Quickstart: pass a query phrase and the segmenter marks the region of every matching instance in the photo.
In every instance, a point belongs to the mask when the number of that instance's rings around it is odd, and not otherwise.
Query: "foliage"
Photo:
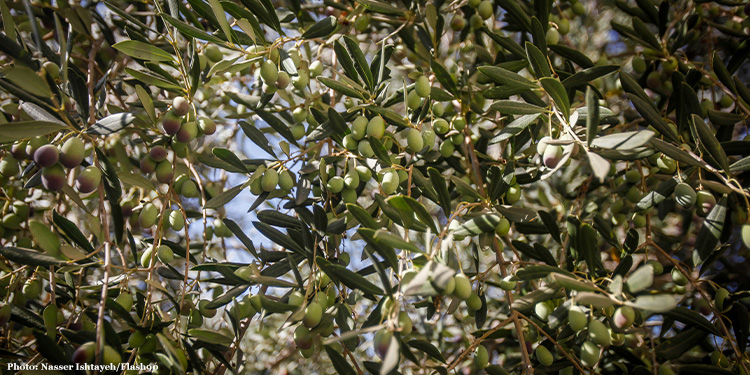
[[[750,91],[744,82],[750,48],[745,9],[738,2],[485,0],[454,1],[352,0],[314,2],[257,0],[57,2],[20,0],[1,2],[0,143],[3,210],[0,231],[3,362],[156,364],[158,373],[418,373],[485,372],[489,373],[748,374],[748,249],[750,245],[747,120],[750,109]]]

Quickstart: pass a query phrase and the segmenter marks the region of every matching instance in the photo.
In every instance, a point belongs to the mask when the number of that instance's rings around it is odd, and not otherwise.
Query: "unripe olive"
[[[203,317],[198,309],[192,309],[189,314],[188,319],[188,325],[191,326],[195,327],[199,327],[203,325]]]
[[[500,281],[500,286],[502,290],[509,291],[515,289],[517,282],[514,278],[513,276],[509,275],[505,277]]]
[[[421,104],[422,100],[422,98],[417,94],[415,90],[413,90],[408,93],[407,98],[407,107],[412,110],[415,110],[419,108]]]
[[[149,155],[152,160],[156,162],[160,162],[166,159],[168,155],[168,152],[166,148],[160,145],[157,145],[152,147],[149,151]]]
[[[180,117],[184,116],[189,112],[190,108],[190,104],[184,97],[178,96],[173,99],[172,106],[172,110],[176,116]]]
[[[288,304],[298,307],[302,305],[304,303],[305,299],[304,295],[300,292],[299,291],[295,291],[289,296],[288,303]]]
[[[453,295],[460,300],[465,300],[469,298],[472,292],[471,283],[466,275],[461,273],[454,276],[455,282],[455,288],[453,292]]]
[[[83,161],[85,154],[85,147],[83,142],[80,138],[72,137],[67,140],[61,147],[61,152],[59,160],[62,165],[67,168],[73,168],[79,165]]]
[[[626,172],[624,176],[625,181],[632,184],[637,183],[641,181],[641,172],[636,169],[631,169]]]
[[[662,83],[660,74],[656,71],[652,71],[647,77],[646,83],[648,87],[655,90],[660,88]]]
[[[157,339],[155,335],[153,334],[148,334],[145,339],[143,345],[138,348],[138,352],[141,354],[146,354],[154,352],[156,348],[157,344]]]
[[[334,194],[336,194],[342,191],[344,187],[345,183],[344,179],[340,176],[335,176],[331,178],[327,182],[326,186],[329,191]]]
[[[543,321],[547,321],[549,317],[549,316],[552,312],[552,309],[550,305],[544,302],[539,302],[534,306],[535,314]]]
[[[631,65],[633,69],[633,71],[639,74],[641,74],[645,72],[647,68],[647,66],[646,62],[642,57],[638,56],[634,56],[632,60],[631,61]]]
[[[635,313],[632,307],[628,306],[620,306],[615,312],[613,316],[613,321],[616,328],[623,329],[630,327],[633,323],[635,319]]]
[[[433,120],[432,126],[434,130],[437,134],[443,134],[447,133],[450,129],[450,126],[446,120],[441,118],[440,118]]]
[[[420,151],[424,146],[424,141],[421,134],[417,129],[412,128],[407,131],[406,137],[407,141],[407,147],[410,151],[414,153]]]
[[[368,121],[365,116],[359,116],[352,122],[351,134],[354,139],[358,141],[362,139],[367,135]]]
[[[211,135],[215,133],[217,128],[215,122],[211,119],[206,117],[202,117],[198,119],[198,123],[197,124],[201,132],[206,135]]]
[[[357,143],[356,151],[362,156],[366,158],[371,158],[374,156],[374,152],[371,145],[368,140],[362,140]]]
[[[548,145],[545,149],[543,156],[543,162],[548,168],[552,169],[556,167],[561,159],[563,154],[563,150],[562,146],[556,145]]]
[[[204,49],[204,53],[207,58],[212,62],[214,62],[214,63],[219,61],[223,58],[223,54],[221,50],[220,50],[218,46],[211,44]]]
[[[515,185],[511,185],[506,193],[505,197],[508,204],[512,204],[519,201],[521,197],[522,193],[521,187],[517,184],[513,184]]]
[[[279,181],[279,176],[278,172],[274,169],[267,169],[263,174],[261,178],[261,186],[264,191],[268,192],[273,191],[276,187]]]
[[[413,328],[413,324],[412,321],[407,312],[403,311],[401,311],[398,315],[398,325],[401,329],[401,334],[404,335],[408,335],[412,332]]]
[[[306,131],[303,123],[297,123],[291,127],[291,132],[295,140],[298,140],[305,136]]]
[[[608,329],[601,321],[597,320],[592,320],[588,326],[588,331],[590,339],[595,343],[603,347],[608,347],[611,343],[611,336]]]
[[[425,76],[420,76],[417,80],[415,86],[415,90],[417,95],[423,98],[427,97],[431,94],[431,89],[429,79]]]
[[[142,267],[147,268],[151,265],[151,262],[153,254],[154,248],[153,250],[153,245],[147,247],[141,255],[140,261],[142,266]]]
[[[550,366],[554,361],[554,357],[550,351],[544,346],[543,345],[539,345],[536,349],[535,351],[535,355],[537,359],[542,365],[546,366]]]
[[[37,149],[47,144],[47,138],[44,136],[36,136],[38,137],[31,138],[26,145],[26,149],[25,150],[27,155],[33,159],[33,155],[34,156]]]
[[[312,77],[316,77],[323,73],[324,68],[321,62],[317,60],[310,64],[309,71],[310,72]]]
[[[717,350],[713,351],[710,355],[711,361],[714,365],[724,368],[728,368],[730,364],[727,358],[721,351]]]
[[[472,311],[477,311],[482,308],[482,303],[481,299],[475,292],[471,292],[470,296],[469,297],[465,302],[467,306],[468,309]]]
[[[445,141],[440,144],[439,152],[443,158],[447,158],[451,156],[455,150],[455,146],[452,142],[448,141]]]
[[[560,38],[560,34],[558,30],[552,27],[550,27],[547,31],[545,37],[546,43],[549,45],[553,45],[558,44]]]
[[[384,193],[387,195],[393,194],[398,188],[400,180],[396,171],[391,170],[386,172],[383,176],[382,182],[381,184],[383,188]]]
[[[173,135],[177,134],[180,129],[181,125],[181,121],[179,117],[172,111],[167,112],[162,122],[162,127],[164,131],[167,135]]]
[[[148,155],[143,157],[140,161],[140,171],[145,174],[148,174],[154,172],[156,168],[157,163],[149,156]]]
[[[275,85],[277,89],[282,90],[286,89],[290,83],[292,81],[291,80],[287,72],[283,71],[279,71],[278,76],[275,82]]]
[[[24,284],[22,288],[22,294],[27,300],[31,300],[35,299],[41,295],[43,285],[41,280],[36,278],[32,278],[27,280]]]
[[[60,67],[55,63],[51,61],[45,61],[42,66],[44,70],[53,80],[57,80],[59,78],[60,74]]]
[[[706,190],[701,190],[697,192],[696,204],[697,206],[697,213],[702,216],[706,216],[713,208],[716,204],[716,200],[712,193]]]
[[[174,172],[173,173],[172,163],[166,160],[158,163],[155,170],[155,175],[157,180],[161,183],[168,183],[172,180]]]
[[[264,82],[268,84],[272,84],[277,81],[278,75],[278,69],[275,63],[269,59],[264,61],[261,65],[261,69],[260,74]]]
[[[468,5],[472,8],[477,8],[481,2],[481,0],[469,0],[469,1]]]
[[[196,123],[192,121],[188,121],[181,126],[180,130],[176,133],[175,139],[179,142],[184,143],[188,143],[194,139],[198,136],[198,127]]]
[[[581,347],[581,354],[580,356],[582,364],[587,367],[594,367],[598,363],[600,356],[600,349],[593,342],[589,341],[585,341]]]
[[[721,312],[725,312],[728,308],[728,306],[724,304],[726,300],[729,296],[729,292],[727,289],[723,288],[719,288],[716,293],[714,299],[715,305],[717,309]]]
[[[139,225],[143,228],[147,228],[153,226],[156,222],[158,218],[158,213],[159,215],[158,209],[153,203],[148,203],[143,206],[138,218],[139,220]]]
[[[385,124],[384,119],[380,116],[376,116],[369,120],[366,131],[367,136],[377,138],[375,139],[380,139],[383,137],[385,129]]]
[[[315,327],[321,322],[323,310],[321,306],[318,302],[312,302],[306,307],[303,321],[304,325],[309,328]]]
[[[8,228],[11,229],[17,229],[22,220],[20,216],[18,214],[14,213],[9,213],[5,215],[4,215],[2,219],[2,227]]]
[[[390,343],[392,336],[392,332],[386,329],[381,329],[375,333],[373,341],[373,345],[376,353],[379,357],[384,358],[387,353]]]
[[[454,129],[460,132],[464,129],[466,125],[466,121],[464,117],[459,115],[453,118],[452,123]]]
[[[187,198],[194,198],[199,197],[200,193],[197,186],[195,182],[191,180],[188,180],[183,183],[180,189],[180,194],[183,196]]]
[[[657,166],[663,173],[672,174],[676,171],[677,166],[677,162],[669,156],[663,155],[657,160]]]
[[[477,9],[477,12],[482,19],[485,20],[489,19],[493,14],[494,10],[494,6],[491,0],[482,0]]]
[[[665,70],[668,71],[675,71],[678,67],[678,62],[676,58],[672,56],[670,56],[663,64]]]
[[[687,183],[681,182],[675,187],[674,192],[675,200],[681,207],[685,209],[689,209],[693,207],[696,202],[697,198],[697,194],[693,188]]]
[[[295,88],[299,90],[303,90],[309,83],[309,75],[307,71],[302,70],[298,70],[298,75],[293,77],[292,79],[292,83]]]
[[[87,342],[78,347],[75,351],[72,356],[72,362],[78,364],[93,363],[95,357],[96,343],[92,341],[93,342]]]
[[[310,336],[310,330],[304,325],[298,325],[294,332],[294,340],[296,345],[301,349],[308,349],[313,345],[312,339]]]
[[[356,18],[354,22],[355,29],[360,32],[365,32],[369,28],[370,22],[370,17],[367,13],[363,13]]]
[[[54,165],[58,162],[59,158],[59,152],[56,146],[50,144],[46,144],[38,148],[34,153],[33,159],[36,164],[41,168],[49,167]]]
[[[48,190],[53,191],[59,191],[65,185],[66,181],[66,176],[65,172],[63,168],[60,164],[56,164],[42,169],[42,183],[44,187]]]
[[[360,183],[360,177],[356,170],[349,170],[345,176],[344,181],[347,187],[351,189],[354,189],[358,187]]]
[[[458,14],[454,14],[453,18],[451,20],[451,26],[452,30],[457,31],[463,30],[464,29],[466,25],[466,21],[464,17],[462,15]]]
[[[577,306],[571,306],[568,311],[568,322],[570,326],[574,331],[579,332],[583,330],[588,324],[588,318],[586,314]]]
[[[640,191],[635,186],[631,186],[627,192],[626,195],[627,200],[631,202],[632,203],[636,203],[640,200],[641,196]]]
[[[436,138],[436,134],[433,130],[428,128],[429,129],[424,129],[421,134],[424,146],[426,146],[432,149],[435,143]]]
[[[97,189],[101,181],[102,174],[100,169],[92,165],[87,167],[83,169],[79,175],[76,180],[76,187],[78,191],[84,194],[90,193]]]
[[[484,22],[482,18],[479,14],[475,13],[470,17],[469,22],[470,26],[473,30],[477,30],[481,28],[484,24]]]
[[[352,134],[348,134],[346,135],[345,135],[342,141],[342,144],[347,150],[352,151],[357,150],[358,146],[358,141],[353,138]]]
[[[676,267],[672,269],[671,274],[673,281],[676,285],[683,286],[687,285],[689,281],[685,275],[677,268]]]
[[[292,175],[288,170],[285,170],[280,173],[279,172],[279,177],[278,186],[283,190],[290,190],[294,187],[295,183],[294,179]]]
[[[128,341],[128,346],[132,348],[138,348],[142,346],[145,342],[146,340],[146,334],[140,330],[136,330],[129,336]]]
[[[8,178],[12,177],[16,175],[20,172],[20,168],[17,160],[13,157],[9,156],[5,156],[0,163],[0,175],[4,178]]]
[[[482,345],[478,345],[474,351],[474,355],[473,362],[475,367],[479,369],[485,369],[489,364],[489,355],[487,349]]]
[[[178,210],[174,210],[169,213],[168,218],[168,222],[170,227],[176,231],[179,231],[183,229],[185,225],[185,221],[183,216],[181,212]]]

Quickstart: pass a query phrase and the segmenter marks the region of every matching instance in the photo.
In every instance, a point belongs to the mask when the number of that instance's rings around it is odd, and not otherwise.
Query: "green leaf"
[[[680,322],[684,323],[688,326],[698,328],[715,335],[721,336],[721,332],[713,325],[704,316],[699,313],[684,307],[679,306],[665,313],[664,315]]]
[[[191,37],[198,39],[223,45],[226,43],[223,40],[208,33],[193,26],[187,24],[169,15],[164,13],[158,14],[165,20],[186,36]]]
[[[742,172],[749,170],[750,170],[750,156],[744,158],[739,160],[731,165],[730,166],[729,168],[731,172],[735,173]]]
[[[586,153],[588,157],[591,168],[594,174],[594,176],[598,178],[600,182],[604,181],[609,173],[610,169],[611,163],[605,159],[601,156],[593,152],[587,151]]]
[[[523,313],[526,312],[531,311],[537,303],[550,300],[550,299],[557,298],[564,293],[560,293],[560,286],[556,285],[547,285],[539,288],[517,299],[511,304],[511,308],[519,311]],[[579,295],[582,293],[587,293],[585,292],[580,292]]]
[[[231,151],[227,149],[216,147],[212,148],[212,154],[218,158],[224,161],[233,166],[236,169],[229,172],[247,173],[247,168],[243,162]]]
[[[359,47],[358,42],[349,36],[345,36],[343,37],[347,51],[348,51],[353,59],[355,66],[355,68],[364,81],[368,89],[372,90],[374,87],[374,79],[368,65],[363,52]]]
[[[283,233],[269,225],[258,221],[254,221],[253,224],[258,231],[270,240],[284,248],[291,250],[296,253],[301,254],[306,254],[306,251],[295,241],[287,234]]]
[[[558,79],[549,77],[540,78],[540,81],[544,89],[554,102],[564,116],[565,121],[568,121],[570,114],[570,102],[564,86]]]
[[[68,127],[55,122],[41,121],[30,120],[32,121],[25,121],[9,122],[0,124],[0,143],[6,143],[15,141],[49,134],[61,131]]]
[[[2,247],[0,250],[0,255],[9,260],[19,264],[32,266],[34,267],[39,266],[44,267],[64,265],[66,263],[58,259],[35,250],[15,247]]]
[[[589,292],[597,290],[596,286],[588,282],[579,280],[575,277],[570,276],[559,273],[552,273],[549,278],[562,287],[569,290],[584,291],[589,291]]]
[[[264,151],[270,155],[276,157],[272,147],[267,139],[264,134],[253,125],[246,121],[239,121],[238,123],[246,136],[254,143]]]
[[[438,196],[439,202],[437,202],[441,207],[447,216],[451,211],[451,201],[445,177],[436,169],[432,167],[428,167],[427,171],[434,188]]]
[[[558,273],[572,277],[575,275],[558,267],[550,265],[542,264],[536,264],[534,265],[528,265],[523,267],[516,271],[515,275],[518,279],[523,280],[531,280],[544,278],[553,273]]]
[[[204,208],[207,209],[215,209],[223,206],[228,203],[236,197],[244,188],[244,184],[236,186],[221,193],[215,196],[205,203]]]
[[[406,250],[419,253],[423,253],[423,251],[413,244],[383,229],[378,229],[374,234],[373,238],[390,247]]]
[[[720,367],[716,365],[702,364],[686,364],[677,367],[680,374],[687,375],[734,375],[735,373],[729,370]]]
[[[695,241],[695,248],[694,263],[697,265],[704,262],[714,251],[718,243],[725,224],[727,209],[727,196],[723,195],[719,200],[715,206],[711,210],[705,219]]]
[[[523,115],[504,127],[496,136],[489,140],[488,144],[490,145],[501,142],[514,136],[520,133],[536,120],[541,114],[537,113],[535,114]]]
[[[620,132],[596,138],[591,143],[592,146],[601,148],[612,149],[622,151],[632,150],[645,145],[649,143],[655,133],[649,130],[640,130],[642,131]]]
[[[434,359],[443,363],[447,362],[446,361],[439,349],[432,344],[428,341],[424,340],[416,340],[416,339],[408,342],[407,344],[413,348],[423,352]]]
[[[206,309],[215,309],[223,306],[231,302],[236,297],[240,295],[246,291],[250,287],[247,285],[239,285],[230,289],[219,297],[212,300],[206,305]]]
[[[256,110],[255,113],[264,121],[274,130],[291,144],[294,145],[298,145],[296,140],[291,132],[290,127],[281,120],[276,116],[270,112],[260,110]]]
[[[572,89],[585,84],[596,79],[612,73],[620,69],[620,65],[607,65],[605,66],[597,66],[585,69],[572,75],[561,82],[566,89]]]
[[[291,305],[276,301],[266,297],[265,295],[260,295],[260,301],[263,309],[271,313],[282,313],[286,312],[295,311],[298,307]]]
[[[586,119],[586,137],[588,146],[591,146],[594,139],[598,133],[599,117],[599,110],[598,97],[595,91],[591,87],[587,87],[586,94],[586,104],[587,108]]]
[[[706,165],[700,160],[698,156],[689,151],[684,150],[670,143],[657,138],[652,138],[649,143],[659,151],[679,162],[701,168],[706,168]]]
[[[559,44],[555,45],[548,45],[548,48],[558,55],[573,62],[577,64],[583,68],[590,68],[595,66],[594,62],[588,58],[585,54],[575,49]]]
[[[513,87],[529,89],[536,88],[536,84],[518,74],[503,68],[495,66],[481,66],[477,69],[496,83]]]
[[[582,223],[576,234],[576,248],[588,267],[588,271],[590,275],[595,276],[597,270],[603,268],[600,259],[600,252],[598,248],[597,234],[595,229],[587,223]]]
[[[534,73],[537,78],[546,77],[550,77],[551,73],[549,65],[547,59],[540,49],[540,48],[530,42],[526,42],[525,46],[526,48],[526,54],[531,66]]]
[[[663,181],[653,190],[644,195],[638,203],[636,203],[636,211],[643,211],[655,206],[671,195],[674,190],[674,188],[678,183],[677,178],[670,178],[670,179]]]
[[[304,39],[325,38],[335,31],[337,24],[337,18],[334,16],[329,16],[322,19],[309,28],[302,34],[301,38]]]
[[[711,129],[700,116],[693,114],[689,123],[692,129],[691,130],[700,137],[696,141],[703,150],[710,155],[713,160],[719,164],[716,166],[721,168],[728,173],[729,171],[729,166],[727,156],[724,150],[721,146],[713,131]]]
[[[120,131],[132,123],[137,117],[131,113],[117,113],[106,117],[98,121],[86,130],[86,133],[97,135],[108,135]]]
[[[655,353],[660,357],[667,359],[676,359],[682,356],[686,352],[695,346],[707,336],[707,333],[701,330],[693,328],[689,328],[661,342],[655,349]],[[709,374],[716,374],[716,371],[713,371]]]
[[[433,233],[438,233],[440,232],[437,227],[433,218],[429,213],[422,203],[413,198],[409,196],[400,196],[409,206],[414,212],[417,217],[422,223],[426,225],[431,229]]]
[[[52,92],[46,81],[30,68],[25,66],[17,65],[12,67],[7,68],[2,71],[3,77],[7,79],[14,84],[29,93],[35,96],[48,99],[52,96]]]
[[[153,45],[134,40],[127,40],[115,43],[112,47],[129,56],[138,59],[157,62],[168,61],[173,61],[173,56],[169,53]]]
[[[491,104],[490,108],[499,112],[504,115],[523,115],[532,114],[547,113],[550,111],[545,108],[522,101],[512,100],[498,100]]]
[[[638,112],[642,115],[646,122],[653,126],[657,131],[671,141],[677,143],[677,136],[673,129],[664,121],[663,117],[659,114],[651,103],[644,100],[636,95],[628,94],[628,96]]]
[[[333,367],[339,375],[357,375],[357,373],[347,361],[345,358],[329,345],[325,345],[324,348],[326,353],[330,359]]]
[[[136,92],[139,99],[149,118],[153,123],[157,123],[157,119],[154,106],[153,101],[150,94],[140,85],[136,85]]]
[[[359,290],[366,294],[373,295],[383,295],[384,293],[380,288],[367,280],[361,275],[351,271],[341,265],[329,262],[321,257],[317,257],[316,262],[321,269],[333,280],[338,280],[352,290]]]
[[[539,210],[537,213],[544,225],[548,230],[553,239],[558,243],[562,243],[560,231],[557,220],[549,213],[547,211]]]
[[[351,86],[345,84],[341,82],[330,78],[324,77],[317,77],[318,81],[324,85],[330,88],[343,94],[351,97],[358,98],[364,100],[366,99],[366,94],[358,90]]]
[[[347,203],[346,205],[347,209],[361,225],[367,228],[378,230],[380,226],[374,219],[370,213],[360,206],[355,204]]]
[[[225,218],[221,220],[227,227],[240,241],[251,254],[256,257],[259,257],[257,252],[252,242],[248,236],[244,232],[240,226],[234,221],[228,218]]]
[[[198,328],[194,328],[187,331],[188,335],[200,341],[212,344],[225,345],[230,345],[234,341],[234,337],[227,336],[215,330]]]
[[[652,266],[647,264],[640,267],[627,277],[627,279],[625,283],[630,293],[637,293],[644,290],[648,288],[653,284],[654,270]]]
[[[178,92],[182,92],[183,88],[156,75],[150,72],[144,71],[138,71],[130,68],[126,68],[123,70],[134,78],[146,84],[149,84],[161,88]]]
[[[368,10],[372,12],[390,15],[400,15],[400,16],[405,14],[403,10],[384,2],[372,0],[356,0],[356,2],[361,4]]]
[[[667,294],[656,294],[654,295],[644,295],[638,296],[632,304],[632,306],[641,309],[658,313],[668,312],[677,306],[677,301],[674,296]]]
[[[578,292],[574,298],[575,302],[580,305],[590,305],[596,308],[608,308],[614,305],[615,301],[614,301],[609,297],[601,294],[590,292]]]
[[[230,42],[232,41],[233,31],[227,20],[225,11],[222,6],[221,2],[218,0],[207,0],[220,26],[223,33]]]
[[[502,218],[501,216],[493,213],[487,213],[473,218],[467,221],[455,230],[454,234],[461,236],[475,236],[484,233],[494,231],[496,226],[499,224]]]
[[[458,88],[453,78],[443,66],[437,61],[433,59],[431,63],[431,68],[437,79],[445,89],[449,92],[454,96],[458,96]]]
[[[53,222],[63,234],[65,234],[71,241],[79,246],[89,253],[93,253],[95,250],[91,243],[86,238],[75,223],[62,216],[55,210],[53,212]]]

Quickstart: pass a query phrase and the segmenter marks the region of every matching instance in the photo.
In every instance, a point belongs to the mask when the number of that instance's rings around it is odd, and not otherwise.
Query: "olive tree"
[[[748,374],[750,226],[748,222],[750,153],[746,121],[750,113],[748,11],[740,2],[527,0],[348,0],[315,2],[259,0],[85,1],[12,0],[0,2],[0,157],[2,216],[0,235],[2,362],[28,365],[131,364],[108,372],[174,374],[328,373],[351,374],[442,374],[455,373]]]

